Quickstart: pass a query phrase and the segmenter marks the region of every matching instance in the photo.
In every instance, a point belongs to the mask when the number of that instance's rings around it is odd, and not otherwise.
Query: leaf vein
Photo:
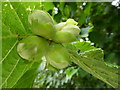
[[[17,43],[18,42],[17,40],[14,44],[5,56],[0,62],[0,64],[4,61],[13,49]]]
[[[13,86],[15,85],[24,73],[25,72],[28,65],[26,65],[23,71],[19,77],[16,81]],[[30,68],[32,65],[31,63],[31,65]],[[11,88],[12,88],[12,87],[11,86]]]
[[[2,84],[1,87],[5,84],[15,69],[17,65],[20,60],[20,59],[21,58],[17,59],[17,61],[13,68],[8,76]]]
[[[12,6],[15,13],[18,18],[19,22],[20,22],[22,27],[23,27],[23,28],[26,33],[26,30],[21,20],[16,12],[16,11],[12,4],[9,2],[11,6]]]

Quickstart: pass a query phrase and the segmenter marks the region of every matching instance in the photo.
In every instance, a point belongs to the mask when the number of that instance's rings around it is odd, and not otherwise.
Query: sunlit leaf
[[[78,48],[80,49],[78,50],[85,51],[92,49],[95,49],[97,47],[91,46],[89,42],[84,41],[82,42],[76,42],[72,44],[74,45]]]
[[[6,2],[2,3],[2,34],[2,38],[1,37],[0,39],[2,39],[2,56],[2,60],[0,60],[0,63],[2,63],[2,85],[0,85],[0,87],[7,88],[12,88],[19,80],[27,70],[31,67],[33,63],[31,61],[30,63],[22,59],[17,53],[16,44],[17,46],[18,40],[18,35],[24,35],[28,33],[30,33],[28,26],[28,22],[27,18],[29,13],[30,13],[30,5],[23,3],[17,2],[19,3],[11,2]],[[34,4],[35,5],[38,5],[38,3]],[[29,9],[29,10],[27,9],[28,7]]]

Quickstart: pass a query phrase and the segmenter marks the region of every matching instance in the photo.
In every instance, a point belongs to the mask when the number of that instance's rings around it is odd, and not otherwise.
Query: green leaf
[[[75,42],[72,44],[82,51],[87,51],[88,50],[95,49],[97,47],[91,46],[89,42],[84,41],[82,42]]]
[[[70,7],[67,5],[66,5],[63,12],[64,12],[64,15],[68,17],[70,16]]]
[[[88,37],[89,36],[89,32],[91,32],[93,27],[94,26],[90,27],[92,26],[89,26],[85,28],[81,28],[80,38],[81,37]]]
[[[15,88],[28,88],[32,87],[35,77],[36,76],[34,72],[36,70],[30,70],[28,71],[20,78],[18,82],[14,87]]]
[[[99,49],[94,49],[92,50],[86,52],[86,53],[79,55],[71,54],[72,59],[73,57],[73,62],[80,66],[82,69],[91,74],[99,79],[115,88],[118,88],[120,85],[119,86],[120,80],[119,82],[118,78],[120,74],[118,73],[119,69],[119,67],[117,66],[115,67],[107,65],[103,60],[103,51]]]
[[[34,63],[31,68],[30,70],[29,70],[25,73],[24,74],[14,86],[14,88],[29,88],[33,86],[34,80],[37,75],[37,69],[39,65],[38,63]]]
[[[64,6],[65,6],[65,2],[60,2],[59,8],[63,16]]]
[[[80,49],[76,48],[76,46],[71,44],[72,43],[67,44],[69,43],[65,44],[63,43],[62,45],[68,49],[74,52],[76,52]]]
[[[86,22],[87,18],[90,14],[90,10],[91,10],[92,3],[87,3],[87,4],[84,8],[84,10],[82,10],[78,13],[80,13],[80,16],[78,20],[80,25],[84,24]]]
[[[53,10],[54,6],[53,2],[42,2],[43,6],[46,11]]]
[[[68,68],[65,70],[66,74],[66,82],[71,79],[74,74],[79,70],[74,68],[75,67],[71,67],[69,68]]]
[[[90,49],[90,50],[83,52],[85,53],[80,55],[83,56],[90,56],[88,57],[96,60],[102,60],[103,62],[104,58],[104,54],[102,49],[98,48],[93,48],[95,49]]]
[[[86,3],[88,4],[85,6],[84,14],[87,16],[91,15],[90,14],[90,10],[91,10],[92,3],[88,2],[90,3]]]
[[[2,38],[1,37],[0,39],[2,39],[2,58],[0,61],[0,65],[2,62],[2,85],[0,85],[0,89],[1,87],[6,88],[12,88],[19,80],[30,67],[32,66],[33,62],[28,63],[28,62],[22,59],[17,53],[16,44],[17,46],[18,40],[18,35],[25,35],[26,33],[30,33],[29,30],[28,26],[28,22],[27,17],[28,17],[28,13],[30,13],[27,8],[28,8],[31,6],[27,4],[18,2],[9,3],[11,2],[5,2],[3,3],[2,4],[2,34]]]

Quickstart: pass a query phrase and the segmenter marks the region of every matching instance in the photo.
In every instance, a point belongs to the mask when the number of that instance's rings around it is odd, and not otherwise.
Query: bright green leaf
[[[23,35],[27,33],[30,33],[28,28],[27,17],[27,16],[30,11],[28,12],[27,13],[27,8],[29,8],[30,9],[28,5],[24,6],[26,5],[23,3],[17,2],[19,3],[11,2],[5,2],[3,3],[2,4],[2,34],[2,38],[1,37],[0,39],[2,39],[2,56],[2,60],[0,60],[0,65],[2,62],[2,85],[0,85],[0,89],[1,87],[6,88],[12,88],[19,80],[24,74],[32,65],[34,63],[29,63],[21,58],[17,53],[16,44],[17,46],[18,40],[18,34],[21,35]]]
[[[76,42],[72,44],[74,45],[79,49],[82,51],[85,51],[97,48],[95,47],[90,45],[90,43],[88,42],[82,41],[84,42]]]

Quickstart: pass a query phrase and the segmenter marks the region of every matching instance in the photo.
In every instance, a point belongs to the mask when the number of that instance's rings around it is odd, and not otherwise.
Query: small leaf
[[[93,27],[94,26],[90,27],[92,26],[89,26],[85,28],[81,28],[81,31],[80,36],[83,37],[88,37],[89,36],[89,32],[91,32]]]
[[[86,51],[89,50],[97,48],[95,47],[90,45],[90,43],[88,42],[82,41],[84,42],[74,42],[73,45],[74,45],[82,51]]]
[[[68,68],[65,70],[66,74],[66,82],[71,79],[74,74],[79,70],[74,68],[75,67],[71,67],[69,68]]]

